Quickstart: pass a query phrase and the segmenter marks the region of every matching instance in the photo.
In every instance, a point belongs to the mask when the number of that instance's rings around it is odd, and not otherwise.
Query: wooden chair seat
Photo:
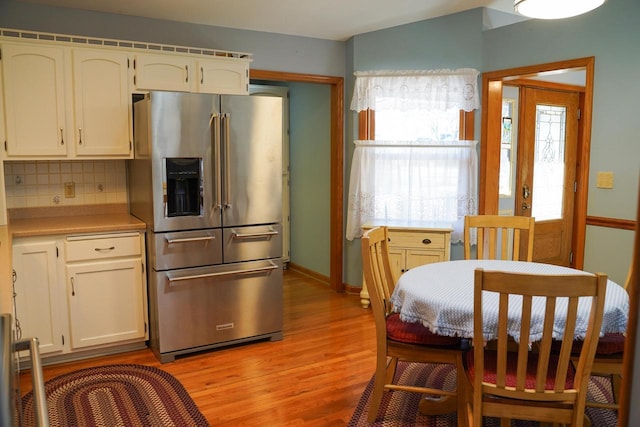
[[[386,318],[387,338],[399,342],[431,346],[456,347],[460,347],[462,341],[461,338],[444,336],[438,335],[433,333],[427,328],[419,323],[413,323],[402,321],[398,313],[392,313]]]
[[[601,337],[600,336],[596,349],[596,357],[601,356],[621,355],[624,351],[625,337],[623,333],[608,333]],[[574,340],[572,348],[572,354],[579,354],[582,348],[583,342],[582,340]],[[561,344],[559,341],[554,341],[553,346],[554,351],[559,351]]]
[[[489,383],[496,383],[498,374],[497,367],[498,351],[485,351],[484,356],[484,370],[483,381]],[[518,354],[510,351],[507,355],[505,383],[508,387],[516,387]],[[536,385],[536,381],[538,358],[535,353],[531,353],[527,361],[527,366],[524,387],[530,389],[534,389]],[[553,390],[555,386],[556,370],[559,358],[557,355],[551,355],[548,363],[550,368],[547,374],[545,385],[545,390]],[[467,352],[465,359],[465,369],[472,382],[475,377],[474,352]],[[565,381],[565,388],[569,389],[573,387],[575,372],[575,368],[570,364]]]

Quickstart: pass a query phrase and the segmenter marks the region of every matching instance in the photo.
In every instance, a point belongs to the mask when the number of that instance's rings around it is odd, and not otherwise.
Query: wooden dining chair
[[[474,313],[482,313],[485,305],[490,303],[499,304],[498,319],[485,319],[480,315],[474,318],[474,347],[464,360],[469,382],[467,386],[469,423],[474,427],[481,427],[483,416],[501,418],[501,426],[510,425],[511,418],[582,427],[588,386],[603,314],[607,278],[604,274],[567,276],[522,274],[476,269],[475,274]],[[571,364],[571,352],[580,297],[587,297],[590,304],[585,309],[589,310],[587,330],[577,365]],[[561,351],[557,354],[551,350],[557,312],[566,314]],[[532,304],[535,297],[545,297],[540,327],[534,330],[541,336],[531,336]],[[510,334],[518,334],[518,351],[508,352],[509,328],[515,328],[512,324],[514,312],[521,322]],[[484,332],[497,327],[497,342],[495,350],[487,350],[484,345]],[[530,351],[531,342],[537,342],[536,351]]]
[[[478,215],[472,216],[466,215],[464,222],[464,259],[472,259],[471,245],[473,232],[477,232],[477,259],[495,259],[510,260],[520,260],[533,261],[533,242],[535,219],[531,217],[517,216],[487,215]],[[526,251],[521,252],[521,243],[522,239],[526,239]]]
[[[586,404],[588,407],[603,408],[615,410],[619,410],[619,400],[621,385],[623,366],[623,360],[626,336],[621,333],[607,333],[598,339],[592,370],[592,375],[603,376],[609,377],[611,382],[613,401],[609,403],[587,400]],[[631,294],[632,278],[635,273],[636,265],[632,263],[623,287]],[[579,341],[574,342],[573,352],[577,358],[580,347],[583,343]],[[574,362],[578,362],[575,358]]]
[[[362,238],[362,258],[364,275],[369,291],[376,330],[377,353],[374,385],[368,415],[369,422],[376,421],[384,390],[397,390],[439,396],[438,400],[423,401],[420,406],[421,412],[428,415],[444,414],[457,411],[458,426],[466,426],[465,404],[463,398],[465,394],[463,387],[466,382],[462,361],[463,353],[461,338],[442,336],[432,333],[423,324],[405,322],[401,320],[398,313],[393,313],[390,298],[395,285],[388,254],[388,233],[386,227],[377,227],[367,231]],[[422,363],[450,364],[455,366],[457,383],[455,391],[419,386],[406,386],[395,384],[394,379],[397,364],[399,360]]]

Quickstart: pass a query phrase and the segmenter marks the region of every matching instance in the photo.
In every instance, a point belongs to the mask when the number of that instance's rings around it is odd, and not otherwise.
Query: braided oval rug
[[[122,364],[88,368],[62,375],[45,382],[50,425],[64,427],[71,426],[85,427],[93,426],[208,426],[208,423],[180,382],[167,372],[153,367],[130,364]],[[23,425],[29,426],[35,425],[32,391],[23,397]]]

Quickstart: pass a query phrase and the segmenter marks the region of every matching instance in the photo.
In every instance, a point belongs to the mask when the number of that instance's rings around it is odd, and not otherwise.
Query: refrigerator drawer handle
[[[213,240],[216,238],[213,236],[204,236],[202,237],[180,238],[172,239],[167,237],[165,239],[168,244],[181,243],[193,242],[200,241],[206,241]]]
[[[169,285],[175,282],[200,279],[205,278],[227,276],[243,274],[249,274],[253,273],[273,270],[278,268],[277,265],[270,261],[270,266],[256,268],[245,270],[240,270],[221,272],[201,274],[188,276],[178,277],[168,277]]]
[[[232,233],[233,238],[239,238],[237,239],[248,238],[265,237],[269,236],[278,235],[278,231],[272,230],[271,230],[267,232],[247,233],[238,233],[234,230]]]

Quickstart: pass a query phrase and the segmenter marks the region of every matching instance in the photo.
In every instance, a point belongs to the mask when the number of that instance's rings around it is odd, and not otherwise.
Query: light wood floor
[[[276,342],[261,342],[181,357],[174,362],[160,364],[150,350],[146,350],[45,367],[44,372],[45,380],[80,368],[117,363],[133,363],[159,367],[176,377],[184,386],[212,426],[346,426],[365,387],[375,371],[375,331],[371,311],[361,308],[359,296],[333,292],[327,285],[288,269],[284,275],[284,340]],[[30,377],[23,375],[24,382]]]

